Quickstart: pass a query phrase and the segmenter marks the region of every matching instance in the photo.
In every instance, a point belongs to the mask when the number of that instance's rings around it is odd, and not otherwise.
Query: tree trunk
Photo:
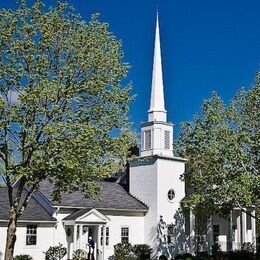
[[[14,247],[16,240],[16,235],[17,217],[17,212],[13,209],[11,209],[10,212],[10,217],[8,225],[6,242],[5,255],[5,256],[4,260],[13,260],[14,248]]]

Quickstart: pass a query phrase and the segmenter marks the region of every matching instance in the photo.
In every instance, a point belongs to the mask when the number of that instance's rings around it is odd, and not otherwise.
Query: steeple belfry
[[[163,78],[161,56],[160,38],[159,25],[159,16],[157,11],[156,26],[155,35],[154,56],[153,61],[152,84],[151,91],[150,108],[148,111],[148,122],[141,124],[142,137],[141,140],[141,156],[150,156],[157,155],[167,157],[173,157],[173,124],[167,122],[167,113],[165,109],[164,97],[163,82]]]
[[[152,80],[151,95],[150,104],[150,108],[148,111],[148,120],[149,122],[154,121],[159,121],[166,122],[166,113],[164,101],[163,79],[162,66],[161,58],[161,54],[159,24],[159,15],[157,11],[156,26],[155,36],[154,51],[153,65]]]

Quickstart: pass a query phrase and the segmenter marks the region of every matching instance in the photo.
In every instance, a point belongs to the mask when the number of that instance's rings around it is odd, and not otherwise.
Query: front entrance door
[[[94,255],[94,259],[97,260],[98,260],[98,253],[97,255],[98,249],[98,242],[97,244],[98,238],[98,226],[88,226],[88,239],[87,237],[88,241],[90,237],[94,240],[95,244],[94,253],[93,251]],[[91,250],[90,247],[88,247],[88,254]],[[88,259],[91,260],[93,259]]]

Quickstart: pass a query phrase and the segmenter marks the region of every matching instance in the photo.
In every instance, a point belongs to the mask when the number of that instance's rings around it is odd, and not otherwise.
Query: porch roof
[[[75,220],[79,217],[89,212],[90,212],[91,208],[87,208],[89,209],[82,209],[78,210],[64,218],[63,220]]]
[[[107,223],[110,219],[95,208],[91,208],[93,209],[84,209],[78,210],[75,212],[64,218],[62,221],[65,222],[69,223],[73,222],[90,223]]]

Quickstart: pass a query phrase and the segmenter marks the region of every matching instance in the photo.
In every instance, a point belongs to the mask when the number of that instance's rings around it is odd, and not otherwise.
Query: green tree
[[[241,89],[227,106],[216,93],[209,99],[204,102],[202,106],[201,113],[194,118],[193,122],[187,122],[182,124],[179,138],[176,143],[177,150],[180,155],[188,159],[188,171],[183,177],[192,191],[192,194],[185,199],[183,205],[195,209],[202,208],[210,213],[217,213],[223,216],[228,216],[233,208],[240,208],[243,212],[245,207],[250,207],[254,206],[259,207],[260,193],[259,159],[260,131],[259,118],[260,120],[260,73],[257,73],[256,82],[248,91]]]
[[[127,115],[129,105],[133,100],[130,94],[131,86],[122,84],[122,79],[126,77],[129,65],[122,61],[123,55],[121,43],[108,29],[108,24],[100,22],[97,15],[93,15],[88,24],[65,3],[58,2],[57,6],[47,9],[41,1],[37,1],[31,6],[23,0],[17,10],[0,9],[0,163],[8,191],[10,208],[10,216],[7,233],[5,260],[12,260],[16,236],[17,219],[21,216],[31,197],[37,190],[41,181],[47,178],[55,184],[54,198],[59,199],[61,191],[68,191],[81,190],[87,196],[98,196],[100,187],[95,184],[94,178],[103,178],[120,169],[127,155],[129,147],[135,142],[135,138],[130,129]],[[23,194],[25,185],[29,191]]]

